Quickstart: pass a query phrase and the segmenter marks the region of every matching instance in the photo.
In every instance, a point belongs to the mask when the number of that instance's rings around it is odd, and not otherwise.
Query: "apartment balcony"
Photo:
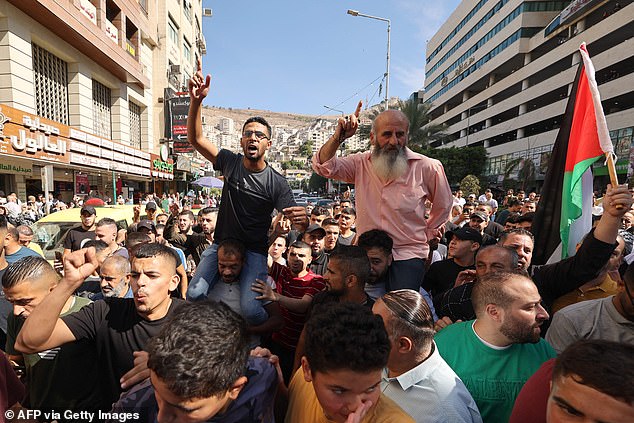
[[[111,0],[7,0],[13,5],[48,29],[64,41],[81,52],[122,81],[144,88],[150,86],[150,80],[145,74],[144,67],[139,60],[139,48],[141,44],[141,34],[145,37],[149,34],[147,14],[138,1],[123,0],[115,2]]]

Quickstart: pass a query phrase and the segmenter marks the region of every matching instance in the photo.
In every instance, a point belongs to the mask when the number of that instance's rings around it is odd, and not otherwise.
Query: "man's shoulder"
[[[434,336],[434,340],[439,348],[440,349],[445,346],[447,342],[453,342],[457,337],[461,337],[470,332],[468,331],[472,331],[471,326],[473,323],[473,321],[462,322],[454,323],[444,328]]]
[[[570,318],[573,317],[583,316],[584,319],[598,312],[605,307],[606,303],[611,303],[613,296],[585,301],[578,302],[567,306],[558,311],[553,317],[557,316]]]

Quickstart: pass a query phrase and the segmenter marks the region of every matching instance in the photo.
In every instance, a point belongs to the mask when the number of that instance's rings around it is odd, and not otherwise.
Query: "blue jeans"
[[[240,274],[240,303],[242,314],[250,325],[258,325],[265,322],[269,317],[261,301],[254,299],[261,294],[252,291],[251,286],[257,278],[263,281],[267,280],[267,256],[247,250],[243,267]],[[219,280],[218,265],[218,244],[214,243],[202,253],[200,262],[192,279],[189,283],[186,297],[190,301],[201,301],[206,299],[210,290]]]
[[[435,322],[437,318],[431,296],[421,286],[425,273],[425,260],[418,258],[395,261],[390,265],[388,282],[386,288],[387,292],[402,289],[410,289],[421,293],[430,308],[432,316]]]

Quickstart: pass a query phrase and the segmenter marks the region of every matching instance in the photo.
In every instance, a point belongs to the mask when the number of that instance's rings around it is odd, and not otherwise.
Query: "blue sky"
[[[347,15],[347,9],[354,9],[363,13],[392,19],[391,39],[390,96],[405,98],[424,85],[425,44],[460,2],[459,0],[353,0],[349,1],[327,0],[300,1],[280,0],[203,0],[203,7],[213,8],[213,17],[203,19],[203,29],[207,44],[207,53],[203,58],[203,72],[212,74],[212,88],[204,104],[212,106],[261,109],[282,112],[314,114],[332,114],[322,106],[326,105],[352,113],[358,101],[368,99],[371,104],[379,103],[384,91],[378,96],[379,83],[385,71],[387,39],[387,26],[385,22]]]

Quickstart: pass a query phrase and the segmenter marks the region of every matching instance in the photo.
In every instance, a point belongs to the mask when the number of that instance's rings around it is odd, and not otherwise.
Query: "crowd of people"
[[[36,253],[10,260],[17,244],[23,245],[22,233],[0,215],[0,269],[4,299],[12,307],[7,314],[5,351],[0,368],[0,413],[40,410],[39,421],[84,421],[67,410],[83,411],[104,421],[319,423],[504,422],[634,421],[634,315],[633,194],[624,186],[607,186],[595,223],[574,256],[543,265],[532,264],[535,242],[531,229],[540,199],[536,193],[510,192],[498,202],[489,189],[480,197],[451,191],[440,162],[413,152],[406,147],[409,122],[401,112],[390,110],[379,114],[372,126],[369,152],[341,157],[335,151],[357,130],[359,111],[339,120],[334,134],[312,158],[312,167],[321,175],[355,184],[355,199],[346,195],[326,206],[297,206],[287,181],[267,164],[264,157],[271,144],[271,126],[261,117],[248,118],[242,129],[241,154],[220,149],[202,135],[200,104],[209,91],[210,78],[202,75],[200,67],[190,82],[189,141],[226,178],[221,199],[213,206],[205,204],[196,217],[187,206],[174,201],[159,211],[156,197],[145,203],[146,219],[135,213],[135,223],[123,234],[111,219],[98,217],[93,206],[83,204],[81,226],[70,231],[62,260],[56,268]]]

